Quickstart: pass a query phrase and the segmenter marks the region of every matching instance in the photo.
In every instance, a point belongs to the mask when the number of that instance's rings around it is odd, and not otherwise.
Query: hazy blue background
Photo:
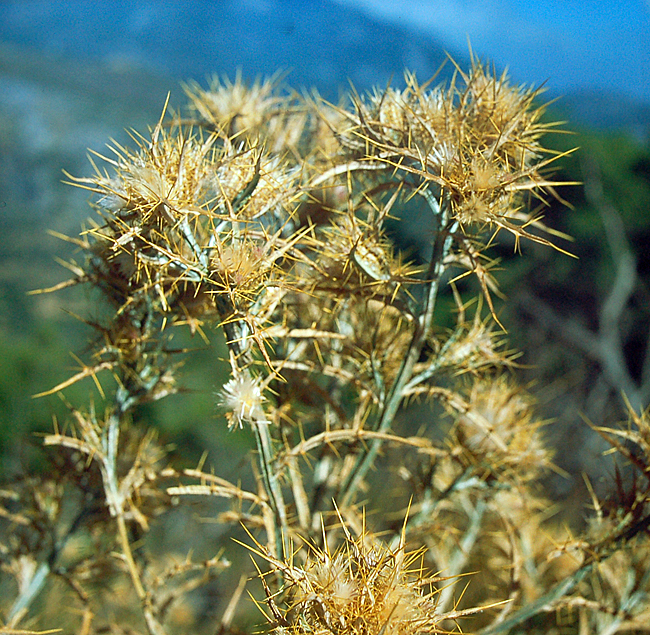
[[[564,96],[566,106],[575,109],[578,119],[597,125],[621,125],[642,133],[650,99],[650,4],[641,0],[600,1],[560,0],[196,0],[183,1],[155,0],[68,0],[64,3],[40,0],[6,0],[0,4],[0,41],[67,58],[100,60],[114,68],[133,65],[182,79],[203,79],[211,72],[233,75],[238,67],[248,76],[272,73],[279,68],[290,70],[289,84],[315,87],[330,97],[350,78],[362,89],[377,83],[384,84],[393,76],[399,78],[405,65],[424,79],[434,73],[447,51],[466,64],[469,42],[479,57],[493,61],[500,70],[507,67],[516,82],[547,86],[550,97]]]
[[[507,66],[517,79],[538,84],[545,82],[555,91],[594,90],[612,91],[650,101],[650,2],[641,0],[592,1],[570,0],[336,0],[342,5],[362,8],[378,18],[435,36],[444,44],[456,50],[466,50],[468,38],[477,54],[492,59],[501,66]]]

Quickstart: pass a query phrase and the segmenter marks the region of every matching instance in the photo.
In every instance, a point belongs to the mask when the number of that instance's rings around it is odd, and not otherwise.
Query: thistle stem
[[[498,633],[507,633],[509,630],[541,612],[546,610],[551,607],[553,603],[566,595],[587,575],[594,565],[593,560],[579,569],[574,573],[566,578],[552,589],[548,592],[533,602],[528,604],[505,620],[499,623],[488,627],[477,632],[477,635],[495,635]]]
[[[254,422],[253,427],[257,444],[259,463],[266,492],[275,517],[275,533],[274,540],[276,544],[276,557],[280,558],[284,557],[284,547],[283,536],[287,534],[288,528],[285,503],[278,477],[274,466],[275,462],[271,436],[268,423]]]
[[[444,263],[451,249],[454,231],[458,221],[449,222],[449,213],[446,206],[442,206],[432,197],[427,197],[427,202],[432,205],[431,200],[436,204],[431,208],[438,223],[439,229],[432,250],[432,255],[427,274],[427,291],[421,316],[415,326],[409,347],[389,394],[384,407],[380,413],[375,428],[376,432],[385,432],[392,423],[402,401],[405,389],[412,377],[414,367],[430,334],[436,301],[442,275],[444,271]],[[373,441],[367,453],[362,454],[339,491],[339,503],[344,506],[350,503],[362,481],[371,467],[382,445],[382,440],[378,439]]]

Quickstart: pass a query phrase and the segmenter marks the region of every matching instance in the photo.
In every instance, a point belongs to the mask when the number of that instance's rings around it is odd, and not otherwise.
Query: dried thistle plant
[[[548,171],[558,156],[541,145],[546,124],[534,90],[516,87],[475,61],[468,73],[459,69],[449,86],[429,88],[407,72],[404,87],[357,94],[338,106],[284,92],[277,78],[252,84],[214,80],[207,89],[188,85],[188,111],[161,118],[149,136],[134,136],[134,149],[116,146],[93,160],[94,176],[70,180],[93,193],[97,219],[75,239],[83,258],[68,265],[73,277],[55,288],[85,283],[102,293],[107,319],[88,323],[97,331],[96,345],[77,373],[42,395],[60,393],[78,381],[92,377],[103,396],[102,408],[70,405],[70,420],[45,438],[45,446],[58,449],[57,475],[51,480],[1,491],[0,520],[15,531],[1,550],[3,571],[15,580],[5,618],[7,630],[29,621],[48,598],[66,597],[78,615],[66,617],[79,633],[144,632],[156,635],[193,629],[237,633],[246,576],[259,577],[262,595],[255,598],[274,633],[354,633],[374,635],[458,632],[509,633],[556,611],[578,612],[565,622],[580,629],[608,615],[607,634],[639,623],[646,610],[643,552],[626,547],[648,533],[647,487],[625,488],[607,516],[600,505],[592,534],[578,539],[548,524],[549,508],[538,481],[553,465],[531,397],[515,382],[516,353],[507,349],[494,298],[497,288],[488,248],[501,231],[551,247],[550,234],[537,210],[556,185]],[[224,334],[230,378],[213,390],[233,435],[250,428],[255,445],[249,471],[234,482],[201,463],[194,469],[174,469],[156,438],[138,418],[138,407],[176,393],[183,367],[172,337],[180,327],[210,343],[213,329]],[[192,592],[226,571],[238,546],[199,561],[187,556],[197,538],[189,535],[186,554],[161,557],[146,538],[177,507],[197,499],[223,501],[213,520],[234,536],[243,524],[260,572],[243,565],[217,624],[195,612],[190,622],[174,621],[173,607],[191,612]],[[647,481],[647,419],[638,417],[628,432],[601,431]],[[395,238],[395,228],[414,204],[423,208],[428,251],[414,264]],[[398,416],[414,400],[428,400],[432,408],[406,425]],[[622,570],[637,572],[625,583],[614,583]],[[79,545],[76,558],[67,557],[71,545]],[[77,500],[75,513],[64,501]]]

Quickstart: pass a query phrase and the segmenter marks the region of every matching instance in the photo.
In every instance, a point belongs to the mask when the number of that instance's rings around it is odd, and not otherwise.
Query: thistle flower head
[[[361,633],[392,635],[418,635],[424,633],[444,633],[443,621],[459,617],[456,613],[442,614],[437,611],[437,590],[430,588],[436,579],[428,578],[418,562],[422,559],[423,551],[406,552],[403,542],[393,549],[365,531],[355,539],[344,527],[345,540],[333,554],[326,545],[323,550],[311,547],[303,565],[299,567],[290,562],[279,561],[260,550],[252,550],[270,562],[277,571],[283,574],[286,586],[280,627],[275,629],[275,634],[290,633],[295,635]]]
[[[269,423],[262,404],[265,400],[263,393],[262,380],[258,377],[253,377],[245,370],[225,383],[219,393],[221,406],[227,410],[226,416],[229,422],[229,428],[237,427],[242,428],[245,421],[249,424],[260,423]]]
[[[506,375],[495,377],[478,378],[474,381],[466,401],[461,402],[457,400],[448,405],[456,417],[455,437],[461,448],[460,453],[469,464],[491,476],[508,479],[514,476],[519,480],[526,481],[550,466],[549,452],[543,444],[539,430],[543,422],[534,420],[532,398],[520,388],[514,385]]]
[[[227,79],[212,78],[207,91],[194,83],[185,88],[190,101],[189,108],[191,114],[197,118],[200,124],[217,130],[228,137],[246,140],[252,143],[263,143],[270,152],[281,154],[288,152],[299,153],[304,142],[304,129],[313,125],[313,110],[294,99],[282,93],[279,89],[279,73],[263,81],[257,80],[249,85],[238,74],[234,82]]]
[[[242,220],[259,219],[269,212],[276,216],[281,222],[291,215],[293,203],[297,197],[297,183],[300,173],[299,168],[289,166],[283,159],[276,155],[269,155],[248,144],[233,144],[227,143],[222,161],[216,165],[208,181],[216,201],[221,201],[224,210]]]
[[[243,80],[239,73],[234,82],[216,77],[212,79],[207,91],[194,84],[185,88],[190,101],[190,109],[197,113],[203,122],[215,124],[229,136],[244,132],[255,134],[268,116],[277,109],[284,99],[276,94],[277,78],[268,79],[262,82],[258,80],[249,86]]]

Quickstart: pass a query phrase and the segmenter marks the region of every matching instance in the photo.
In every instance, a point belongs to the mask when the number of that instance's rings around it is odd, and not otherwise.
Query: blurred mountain
[[[279,69],[287,71],[286,82],[295,88],[315,88],[326,98],[335,100],[350,80],[361,92],[375,85],[401,85],[404,67],[416,72],[422,81],[432,76],[447,59],[441,43],[421,32],[416,32],[330,0],[195,0],[190,2],[118,0],[69,0],[64,3],[6,0],[0,4],[0,226],[4,238],[2,252],[10,263],[12,252],[29,253],[42,239],[43,231],[24,233],[25,221],[65,232],[72,230],[88,215],[87,192],[63,185],[64,171],[75,176],[88,175],[91,169],[86,157],[88,148],[102,152],[110,139],[129,144],[126,127],[145,133],[156,122],[168,91],[172,93],[172,105],[183,103],[180,81],[195,79],[202,82],[212,73],[233,76],[239,69],[247,79],[275,73]],[[650,127],[650,106],[607,94],[579,93],[563,96],[555,107],[571,127],[584,126],[623,130],[644,139]],[[453,64],[447,63],[437,79],[444,80],[453,72]],[[467,68],[468,61],[454,54],[460,65]],[[544,98],[555,97],[550,89]]]
[[[348,78],[362,90],[378,83],[384,85],[393,74],[400,79],[405,67],[429,78],[446,58],[440,42],[373,19],[362,12],[342,7],[329,0],[230,0],[179,2],[160,0],[141,2],[134,0],[88,2],[80,0],[69,0],[64,3],[21,1],[0,3],[0,39],[70,58],[102,60],[107,63],[136,65],[179,78],[200,80],[212,73],[233,75],[238,68],[248,77],[273,74],[279,69],[290,71],[290,84],[295,87],[314,87],[329,97],[335,97],[338,86],[347,86]]]
[[[137,69],[143,73],[166,76],[171,80],[167,88],[173,90],[180,81],[191,79],[202,81],[210,74],[233,76],[239,69],[246,78],[271,75],[279,70],[287,72],[287,83],[296,88],[316,89],[326,98],[335,100],[350,80],[359,90],[388,84],[401,85],[404,68],[415,71],[421,80],[429,79],[446,59],[445,45],[423,30],[385,20],[355,7],[330,0],[194,0],[180,3],[169,0],[69,0],[63,4],[34,0],[6,0],[0,4],[0,41],[47,55],[56,64],[73,60],[81,67],[86,62],[92,63],[96,78],[88,90],[101,90],[102,69],[111,72]],[[587,93],[561,95],[560,106],[576,124],[609,129],[622,129],[643,138],[650,127],[649,105],[614,95]],[[464,67],[468,65],[467,54],[453,50],[454,58]],[[448,78],[454,67],[447,63],[440,78]],[[551,76],[547,96],[556,97]],[[526,78],[513,77],[513,82],[526,82]]]
[[[403,68],[415,70],[421,78],[429,78],[447,58],[443,48],[434,41],[382,23],[356,11],[344,9],[329,0],[299,1],[233,0],[184,2],[119,0],[90,2],[75,0],[59,3],[24,0],[0,2],[0,203],[6,236],[8,220],[38,219],[64,232],[87,214],[86,193],[62,185],[63,170],[76,176],[87,175],[91,169],[86,158],[88,148],[101,152],[110,138],[128,144],[127,127],[143,132],[157,121],[168,90],[172,95],[172,105],[183,103],[181,82],[192,78],[204,83],[210,74],[234,76],[239,70],[246,79],[271,75],[280,69],[289,73],[286,82],[295,88],[315,88],[326,98],[336,100],[351,80],[359,90],[403,81]],[[445,75],[452,73],[451,64],[446,64]]]
[[[6,0],[0,4],[0,203],[3,221],[38,218],[60,229],[86,214],[85,193],[61,185],[64,170],[74,175],[88,175],[87,148],[101,152],[109,138],[128,143],[124,127],[144,131],[157,120],[168,90],[172,92],[172,104],[183,102],[180,81],[195,79],[205,83],[208,74],[233,75],[240,70],[245,78],[271,75],[280,69],[289,73],[285,81],[295,88],[315,88],[325,97],[334,101],[350,81],[361,91],[390,83],[401,86],[404,67],[416,72],[422,81],[432,76],[447,59],[442,44],[420,31],[386,22],[333,0],[194,0],[190,2],[119,0],[70,0],[64,3]],[[563,95],[555,107],[571,127],[589,126],[610,130],[622,130],[644,140],[650,128],[650,106],[614,95],[586,93]],[[437,79],[444,80],[453,72],[453,64],[447,63]],[[462,67],[467,67],[469,61],[454,55]],[[545,98],[554,98],[551,82]]]

